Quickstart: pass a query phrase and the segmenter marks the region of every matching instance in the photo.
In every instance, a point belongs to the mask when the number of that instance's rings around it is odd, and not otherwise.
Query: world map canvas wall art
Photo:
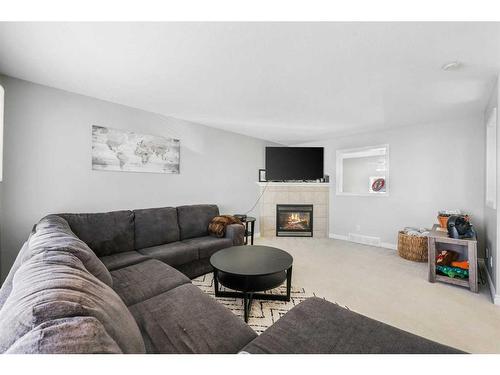
[[[146,135],[128,131],[93,125],[92,130],[92,170],[111,171],[144,172],[159,173],[173,173],[178,174],[180,170],[180,140],[176,139],[153,135]]]

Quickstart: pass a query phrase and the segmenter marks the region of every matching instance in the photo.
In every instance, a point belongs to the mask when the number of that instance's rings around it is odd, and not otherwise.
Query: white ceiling
[[[0,23],[0,73],[74,92],[277,142],[289,144],[370,130],[460,119],[481,115],[495,79],[500,69],[500,23]],[[455,60],[462,61],[463,69],[445,72],[440,69],[443,64]]]

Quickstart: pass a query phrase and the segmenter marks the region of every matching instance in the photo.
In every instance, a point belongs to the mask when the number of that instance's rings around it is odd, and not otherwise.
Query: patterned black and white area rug
[[[292,287],[291,292],[291,300],[288,302],[283,301],[261,300],[253,300],[249,317],[248,323],[254,331],[260,334],[296,305],[310,297],[317,296],[313,293],[308,293],[302,288]],[[213,276],[213,272],[192,280],[193,284],[200,288],[202,291],[216,299],[225,306],[242,319],[244,314],[242,298],[237,298],[215,297],[214,293]],[[281,294],[286,295],[286,287],[284,283],[283,285],[275,289],[265,292],[268,294]],[[220,286],[221,291],[229,289]]]

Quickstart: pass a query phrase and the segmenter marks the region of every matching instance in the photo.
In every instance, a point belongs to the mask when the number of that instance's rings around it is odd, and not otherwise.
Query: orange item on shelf
[[[443,216],[439,215],[438,218],[439,223],[441,228],[445,229],[447,228],[447,224],[449,217],[450,216]]]
[[[463,269],[469,269],[469,262],[466,260],[462,261],[455,261],[451,262],[451,266],[453,267],[457,267]]]

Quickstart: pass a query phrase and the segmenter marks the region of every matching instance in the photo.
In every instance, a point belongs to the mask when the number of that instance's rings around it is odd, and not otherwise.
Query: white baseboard
[[[380,247],[389,249],[393,250],[397,250],[397,244],[394,244],[385,242],[381,242]]]
[[[348,241],[348,236],[341,235],[332,233],[329,233],[329,238],[334,239]]]
[[[496,290],[488,269],[484,263],[484,261],[480,260],[480,264],[481,262],[486,273],[491,297],[494,304],[496,305],[500,305],[500,295],[496,293]]]
[[[347,236],[333,233],[329,233],[329,238],[334,239],[346,241],[356,243],[354,242],[349,240],[349,237]],[[385,242],[381,242],[379,247],[393,250],[397,250],[397,245],[395,244]]]

